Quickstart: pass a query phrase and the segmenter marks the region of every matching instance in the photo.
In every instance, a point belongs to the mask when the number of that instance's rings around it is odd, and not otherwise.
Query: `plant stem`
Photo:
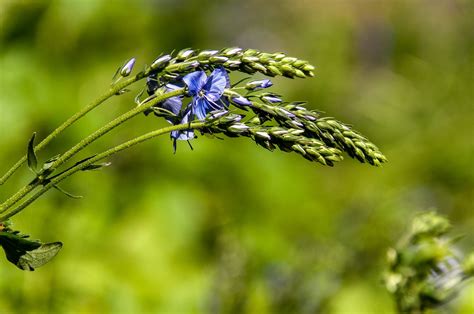
[[[126,87],[138,81],[144,77],[144,72],[140,72],[140,73],[109,88],[109,90],[98,98],[76,113],[68,119],[38,144],[35,148],[35,153],[42,149],[61,133],[67,128],[92,110],[97,107],[105,101],[110,98],[117,94]],[[20,160],[11,167],[0,179],[0,185],[2,185],[25,163],[28,157],[23,156]]]
[[[191,129],[198,129],[207,125],[203,122],[193,122],[189,123],[171,126],[159,129],[148,133],[123,143],[101,153],[73,167],[54,178],[49,182],[40,190],[11,211],[4,215],[0,216],[0,222],[2,222],[17,214],[50,189],[65,179],[79,171],[99,161],[126,149],[163,134],[178,130]]]
[[[63,164],[72,157],[97,139],[124,122],[141,113],[153,106],[169,98],[184,94],[184,89],[182,88],[158,96],[147,103],[137,107],[116,118],[81,141],[63,154],[51,165],[48,171],[54,170]],[[4,212],[25,196],[36,187],[41,184],[41,180],[35,180],[24,187],[0,205],[0,213]]]

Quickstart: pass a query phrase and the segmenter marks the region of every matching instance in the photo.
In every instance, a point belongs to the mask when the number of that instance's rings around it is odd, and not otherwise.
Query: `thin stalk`
[[[78,120],[97,107],[105,101],[110,98],[116,95],[126,87],[138,81],[144,77],[144,73],[141,72],[136,75],[130,78],[118,83],[113,86],[109,88],[109,90],[98,98],[93,101],[85,107],[73,115],[57,128],[38,144],[35,148],[35,152],[40,151],[62,132]],[[26,154],[12,166],[0,179],[0,185],[2,185],[25,163],[27,159]]]
[[[138,106],[113,120],[84,139],[67,151],[52,164],[48,170],[49,171],[56,169],[72,157],[90,144],[116,127],[137,115],[145,111],[149,108],[169,98],[184,94],[184,89],[178,89],[158,96],[144,105]],[[33,181],[21,189],[2,204],[0,206],[0,213],[4,212],[25,196],[35,188],[41,184],[41,180],[33,180]],[[39,176],[41,176],[40,172]]]
[[[148,133],[123,143],[101,153],[75,166],[55,177],[34,194],[14,209],[4,215],[0,216],[0,222],[2,222],[17,214],[50,189],[65,179],[83,169],[97,162],[113,155],[121,151],[163,134],[173,131],[188,129],[198,129],[207,125],[203,122],[192,122],[189,123],[171,126],[159,129]]]

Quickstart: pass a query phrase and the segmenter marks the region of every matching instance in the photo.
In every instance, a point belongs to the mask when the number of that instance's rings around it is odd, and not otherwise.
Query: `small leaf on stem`
[[[54,185],[53,187],[62,193],[71,198],[75,199],[79,199],[83,197],[84,196],[76,195],[72,194],[59,187],[58,185]]]
[[[39,241],[35,241],[27,239],[30,236],[21,234],[17,231],[13,231],[8,227],[2,225],[2,228],[0,232],[0,245],[4,249],[7,260],[23,270],[33,271],[34,269],[44,265],[57,255],[62,246],[62,242],[57,242],[44,244]]]
[[[87,166],[80,170],[84,171],[88,171],[101,169],[101,168],[110,166],[111,164],[111,162],[103,162],[105,163],[97,164],[92,164]]]
[[[34,142],[36,135],[34,132],[31,138],[28,143],[27,154],[27,160],[29,169],[35,173],[36,173],[37,167],[37,158],[34,149]]]

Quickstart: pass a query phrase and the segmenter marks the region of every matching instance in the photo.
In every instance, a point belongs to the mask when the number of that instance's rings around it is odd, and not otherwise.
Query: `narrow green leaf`
[[[30,170],[36,173],[37,167],[37,158],[34,149],[34,142],[36,134],[34,132],[31,138],[28,143],[27,154],[27,158],[28,166]]]
[[[96,164],[92,164],[86,167],[80,170],[85,171],[97,170],[101,168],[110,166],[112,164],[109,162],[104,162],[106,163]]]
[[[75,199],[79,199],[83,197],[84,196],[76,195],[72,194],[59,187],[58,185],[54,185],[53,187],[62,193],[71,198]]]

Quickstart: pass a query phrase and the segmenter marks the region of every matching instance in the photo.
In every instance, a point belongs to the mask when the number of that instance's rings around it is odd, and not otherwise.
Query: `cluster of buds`
[[[384,277],[384,281],[387,289],[394,297],[399,311],[403,313],[422,313],[426,310],[442,305],[453,298],[460,288],[462,283],[474,276],[474,253],[464,259],[461,253],[453,244],[454,239],[446,236],[451,228],[449,221],[433,212],[429,212],[420,215],[414,219],[411,229],[401,242],[396,249],[392,247],[387,253],[387,260],[389,267]]]
[[[373,143],[353,129],[341,122],[331,117],[321,117],[318,112],[309,110],[304,107],[304,103],[300,102],[294,102],[280,106],[270,105],[267,103],[255,103],[254,110],[258,114],[265,119],[272,117],[281,125],[300,128],[304,130],[307,137],[318,139],[330,147],[338,148],[346,152],[350,157],[355,158],[361,162],[367,162],[372,165],[379,166],[388,160]]]
[[[226,84],[225,88],[221,86],[214,86],[221,91],[221,98],[213,104],[209,103],[204,107],[228,108],[232,105],[247,112],[252,112],[256,115],[246,122],[226,128],[216,128],[211,132],[218,132],[230,136],[244,136],[252,138],[257,144],[270,150],[278,148],[286,152],[296,152],[309,160],[330,166],[343,159],[342,152],[360,161],[378,166],[388,160],[372,142],[345,124],[333,118],[327,117],[322,118],[318,112],[306,108],[304,102],[284,102],[280,95],[262,90],[272,86],[270,79],[247,81],[241,86]],[[267,53],[252,49],[227,48],[220,50],[202,50],[184,49],[173,55],[164,55],[155,60],[149,68],[147,76],[147,92],[150,99],[162,92],[167,92],[186,85],[183,80],[199,73],[205,73],[217,69],[226,69],[227,72],[238,71],[250,74],[257,72],[270,76],[280,75],[291,78],[298,77],[304,78],[313,76],[314,67],[306,61],[279,53]],[[174,124],[184,119],[184,110],[175,110],[174,116],[168,116],[167,120]],[[158,115],[163,117],[163,108],[170,109],[170,103],[156,105],[159,110]],[[193,108],[195,104],[181,108]],[[196,93],[197,98],[202,94]]]
[[[307,61],[285,55],[284,53],[267,53],[252,49],[230,48],[219,50],[202,50],[184,49],[180,51],[174,56],[170,54],[163,55],[159,57],[145,70],[144,75],[150,75],[159,72],[162,79],[166,81],[174,80],[178,77],[198,69],[206,70],[214,67],[221,66],[230,71],[240,71],[249,74],[253,74],[259,72],[268,76],[283,76],[291,78],[299,77],[304,78],[314,76],[315,67]]]
[[[342,151],[336,148],[326,146],[322,141],[312,138],[306,137],[302,134],[306,131],[296,128],[285,128],[277,126],[263,126],[258,119],[253,119],[243,122],[241,115],[231,114],[229,115],[224,115],[215,119],[208,123],[207,128],[203,129],[202,132],[215,134],[220,133],[230,137],[248,137],[255,141],[255,143],[271,151],[277,148],[285,152],[296,152],[309,161],[315,161],[325,165],[331,166],[336,162],[343,160]]]
[[[307,109],[304,102],[283,103],[279,96],[268,93],[263,93],[254,97],[261,101],[250,101],[236,92],[237,91],[227,90],[223,93],[231,103],[244,109],[251,108],[257,115],[260,124],[267,121],[275,121],[280,127],[297,129],[300,135],[306,138],[315,140],[328,148],[346,152],[350,157],[355,158],[361,162],[366,162],[377,167],[388,160],[373,143],[353,129],[341,122],[331,117],[320,117],[319,113],[315,111]],[[332,162],[327,164],[332,166]]]

